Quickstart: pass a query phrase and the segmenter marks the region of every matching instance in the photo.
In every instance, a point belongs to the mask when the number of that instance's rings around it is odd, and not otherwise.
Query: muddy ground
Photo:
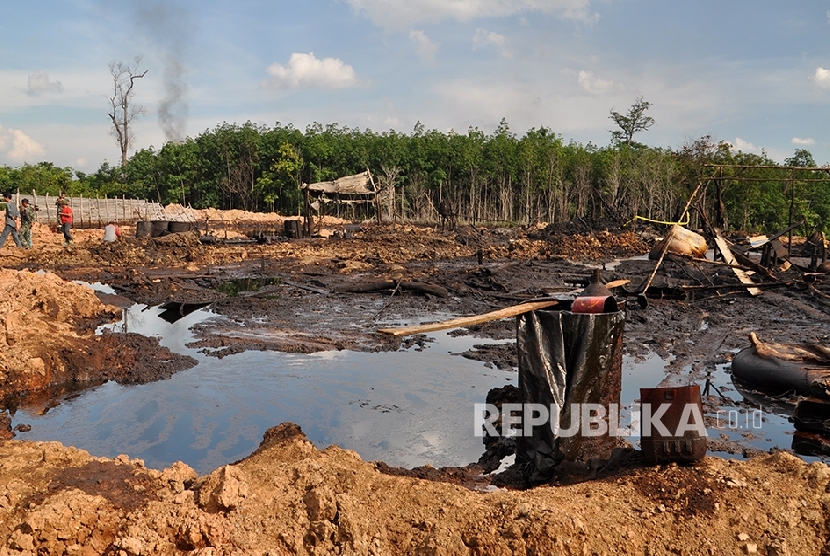
[[[142,468],[137,462],[102,460],[49,443],[6,442],[0,476],[0,552],[145,554],[165,552],[311,554],[474,554],[549,553],[714,554],[718,553],[817,554],[830,550],[825,541],[830,530],[829,471],[822,463],[807,465],[787,454],[759,455],[741,463],[708,458],[696,467],[647,468],[636,450],[622,450],[598,468],[575,466],[560,473],[559,485],[526,490],[518,474],[487,475],[502,454],[464,469],[398,469],[362,462],[355,454],[335,449],[317,451],[289,424],[269,432],[258,453],[203,478],[179,466],[160,473]],[[638,303],[637,288],[648,279],[655,263],[643,258],[661,232],[650,228],[624,229],[613,223],[572,223],[524,228],[464,228],[443,232],[424,226],[365,226],[356,233],[331,220],[324,238],[284,240],[264,233],[282,224],[257,222],[258,241],[243,234],[251,229],[228,222],[206,242],[198,231],[139,240],[127,228],[121,242],[103,245],[100,230],[76,230],[76,243],[67,247],[49,229],[36,229],[34,250],[3,247],[4,267],[18,271],[48,271],[64,279],[109,284],[118,295],[100,295],[102,305],[168,304],[182,313],[207,304],[219,317],[196,327],[196,347],[216,357],[251,349],[305,352],[335,349],[385,351],[429,340],[424,336],[400,338],[376,332],[380,328],[482,313],[531,299],[557,297],[565,308],[573,292],[585,286],[593,268],[601,268],[604,281],[630,280],[613,293],[626,304],[624,353],[640,358],[655,352],[666,360],[668,383],[701,378],[749,344],[750,331],[769,342],[827,344],[830,339],[830,277],[804,275],[797,268],[775,272],[776,283],[753,298],[726,266],[668,256],[657,274],[646,303]],[[157,347],[115,333],[91,338],[89,322],[76,324],[75,338],[62,341],[84,347],[100,361],[120,361],[124,375],[100,378],[141,382],[188,366]],[[481,347],[464,355],[507,370],[517,366],[515,344]],[[455,331],[487,339],[515,339],[515,321],[506,319]],[[42,396],[66,385],[57,380],[46,389],[29,386],[5,397],[10,410],[21,396]],[[79,355],[61,358],[69,376],[91,369],[87,359]],[[485,495],[475,489],[498,488],[508,489]],[[713,395],[704,402],[715,407],[719,400]]]

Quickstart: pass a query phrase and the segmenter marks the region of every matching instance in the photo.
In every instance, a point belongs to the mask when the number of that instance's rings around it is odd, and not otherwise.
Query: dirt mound
[[[621,226],[621,222],[613,220],[587,220],[581,219],[577,219],[559,222],[549,224],[534,234],[539,237],[545,237],[565,235],[590,234],[601,231],[618,230]]]
[[[121,316],[121,310],[115,307],[104,305],[89,288],[63,280],[55,274],[0,269],[0,325],[3,332],[0,336],[0,398],[12,392],[42,389],[51,384],[62,381],[66,371],[65,360],[60,354],[84,337],[90,335],[90,331],[84,332],[82,325],[95,321],[99,322],[112,320]]]
[[[120,308],[102,303],[92,290],[82,285],[65,281],[54,274],[0,269],[0,391],[0,409],[10,405],[13,398],[56,389],[72,389],[115,380],[128,383],[143,382],[169,377],[172,373],[195,364],[192,358],[175,355],[165,348],[159,348],[157,340],[134,334],[105,334],[97,337],[94,333],[96,325],[118,319],[123,314]]]
[[[510,239],[506,244],[500,245],[489,241],[489,246],[484,249],[484,258],[497,260],[504,257],[513,260],[561,260],[607,262],[617,258],[628,257],[648,253],[649,245],[633,231],[613,232],[606,230],[575,234],[556,234],[550,235],[535,233],[522,234]]]
[[[88,453],[54,443],[0,442],[0,554],[68,554],[77,553],[154,554],[290,554],[294,555],[361,554],[463,555],[520,554],[818,554],[826,552],[830,509],[830,468],[819,463],[809,465],[783,452],[739,462],[706,457],[697,467],[629,467],[607,478],[565,486],[545,486],[525,491],[491,489],[487,492],[469,490],[457,485],[383,473],[375,464],[362,461],[355,453],[335,447],[317,451],[296,425],[284,424],[268,430],[259,449],[252,456],[202,477],[180,462],[163,471],[144,468],[142,462],[121,456],[113,460],[91,457]]]

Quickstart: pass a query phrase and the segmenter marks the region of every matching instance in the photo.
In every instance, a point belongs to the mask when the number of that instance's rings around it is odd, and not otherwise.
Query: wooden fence
[[[135,199],[99,197],[92,198],[80,196],[81,197],[67,197],[69,204],[73,211],[73,228],[101,228],[111,221],[121,224],[133,224],[139,220],[166,220],[162,206],[158,203]],[[15,194],[14,199],[18,206],[23,198],[29,199],[30,204],[38,208],[36,221],[47,224],[59,222],[56,204],[57,196],[39,195],[34,191],[29,196],[19,192]]]

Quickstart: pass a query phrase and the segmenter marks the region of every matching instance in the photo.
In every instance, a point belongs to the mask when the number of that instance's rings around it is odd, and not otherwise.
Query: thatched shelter
[[[328,181],[311,184],[302,184],[305,202],[305,232],[310,236],[312,228],[312,222],[311,209],[315,211],[319,217],[325,215],[325,204],[334,203],[338,206],[338,213],[340,205],[374,205],[376,209],[379,191],[368,168],[366,171],[355,175],[342,177],[332,181]],[[376,210],[377,218],[380,223],[380,211]]]

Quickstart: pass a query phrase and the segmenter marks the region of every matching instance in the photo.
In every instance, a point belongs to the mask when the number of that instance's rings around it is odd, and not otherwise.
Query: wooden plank
[[[723,257],[725,262],[730,265],[738,265],[736,259],[731,250],[727,241],[716,232],[715,237],[715,242]],[[750,286],[753,283],[746,271],[735,266],[731,266],[732,270],[738,278],[743,284],[748,285],[747,290],[751,295],[756,296],[760,294],[761,290],[756,287]]]
[[[535,310],[547,308],[558,304],[557,300],[524,303],[483,314],[469,317],[462,317],[436,323],[395,328],[379,329],[378,332],[396,336],[417,334],[467,326],[515,316]]]
[[[619,287],[626,285],[631,281],[627,279],[619,279],[621,280],[617,280],[609,282],[605,284],[606,288],[610,290],[611,289]]]

